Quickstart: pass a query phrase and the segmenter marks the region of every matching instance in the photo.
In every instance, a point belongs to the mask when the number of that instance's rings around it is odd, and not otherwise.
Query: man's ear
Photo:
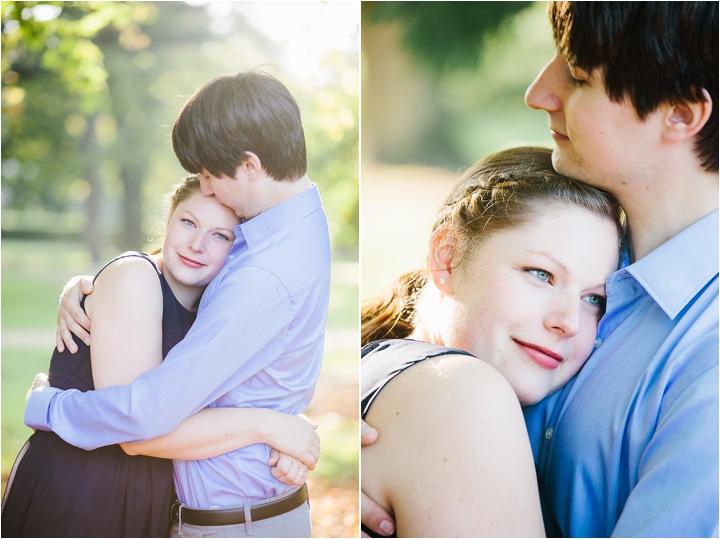
[[[246,151],[246,156],[238,167],[238,172],[242,172],[251,182],[258,177],[262,171],[262,164],[258,156],[252,152]]]
[[[680,142],[694,137],[705,125],[710,117],[713,106],[712,99],[707,91],[702,89],[704,100],[697,102],[692,102],[684,101],[679,104],[668,106],[664,116],[664,137],[666,141],[673,142]]]
[[[443,226],[434,231],[430,240],[430,251],[428,263],[431,277],[437,289],[451,296],[455,288],[453,280],[457,278],[457,273],[453,264],[456,260],[458,252],[457,245],[457,239],[448,226]]]

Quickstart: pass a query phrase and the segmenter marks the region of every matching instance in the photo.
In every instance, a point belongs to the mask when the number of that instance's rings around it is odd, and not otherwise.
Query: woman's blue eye
[[[182,219],[182,223],[187,225],[190,226],[195,226],[194,222],[189,219]]]
[[[230,238],[227,236],[221,233],[216,233],[215,236],[220,239],[224,241],[230,241]]]
[[[606,298],[602,296],[594,294],[590,294],[592,295],[585,296],[583,299],[592,305],[604,309],[606,300]]]
[[[543,282],[549,282],[551,275],[549,272],[539,269],[528,269],[527,271],[534,276],[534,277]]]

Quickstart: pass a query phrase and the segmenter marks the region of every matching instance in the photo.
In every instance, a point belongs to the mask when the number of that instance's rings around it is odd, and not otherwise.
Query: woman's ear
[[[439,228],[433,232],[430,241],[430,254],[428,263],[431,277],[437,289],[446,294],[451,295],[455,288],[453,281],[457,274],[453,264],[457,256],[457,239],[447,226]]]
[[[684,101],[678,104],[668,106],[664,116],[664,139],[670,142],[680,142],[694,137],[705,125],[710,117],[713,106],[712,100],[707,90],[703,89],[702,92],[704,100],[696,102]]]

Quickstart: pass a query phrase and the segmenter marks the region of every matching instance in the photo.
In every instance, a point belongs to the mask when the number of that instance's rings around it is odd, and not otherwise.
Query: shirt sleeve
[[[280,280],[266,270],[255,267],[245,267],[229,273],[212,289],[203,309],[185,339],[173,348],[160,366],[138,377],[128,386],[115,386],[95,391],[81,392],[77,390],[33,392],[26,408],[25,421],[28,426],[53,431],[70,444],[87,449],[123,442],[135,442],[150,439],[170,432],[182,421],[262,370],[281,354],[285,333],[293,318],[290,295]]]
[[[613,537],[703,537],[716,536],[718,527],[718,365],[717,334],[714,343],[708,338],[700,348],[694,347],[693,354],[700,354],[687,361],[708,365],[706,359],[714,359],[704,371],[697,373],[690,383],[670,385],[667,389],[656,429],[641,458],[637,479],[613,532]]]

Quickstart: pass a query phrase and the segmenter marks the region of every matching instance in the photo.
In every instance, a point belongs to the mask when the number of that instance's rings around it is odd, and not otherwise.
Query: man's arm
[[[656,536],[695,537],[716,536],[718,528],[718,423],[718,392],[717,333],[713,343],[708,341],[703,350],[693,349],[692,354],[708,354],[716,359],[714,366],[698,374],[691,383],[680,389],[669,386],[661,410],[657,427],[640,460],[637,481],[629,496],[612,535],[616,537],[643,537]]]
[[[53,430],[70,444],[87,449],[123,442],[139,442],[169,433],[183,420],[203,408],[263,369],[281,354],[284,333],[292,319],[290,300],[286,290],[275,276],[258,267],[236,269],[214,287],[190,332],[168,355],[160,366],[138,377],[129,386],[116,386],[84,393],[74,390],[61,392],[53,388],[42,388],[31,395],[26,410],[25,419],[28,426],[42,430]]]

